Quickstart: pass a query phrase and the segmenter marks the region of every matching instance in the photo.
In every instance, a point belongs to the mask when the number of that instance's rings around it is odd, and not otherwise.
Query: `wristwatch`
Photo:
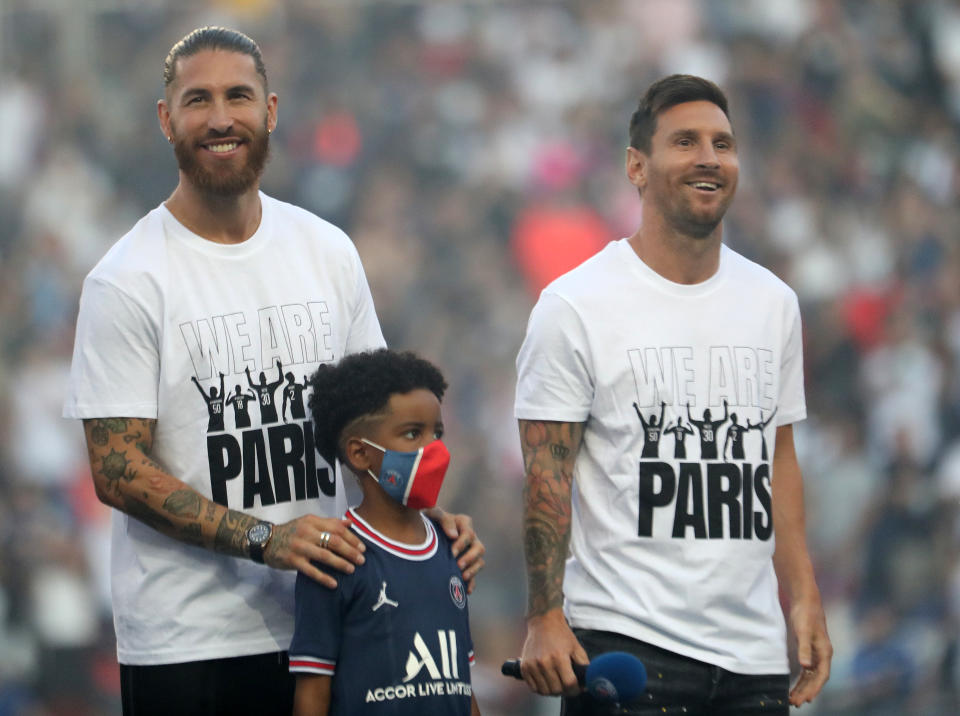
[[[247,529],[246,536],[250,558],[257,563],[264,564],[264,550],[272,536],[273,524],[265,521],[261,521]]]

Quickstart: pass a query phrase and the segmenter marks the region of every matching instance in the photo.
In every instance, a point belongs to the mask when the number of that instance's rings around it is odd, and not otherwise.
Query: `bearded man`
[[[124,714],[291,714],[295,682],[288,670],[287,650],[293,633],[294,569],[333,589],[338,582],[329,572],[351,573],[363,560],[363,546],[341,518],[348,507],[338,469],[317,453],[310,420],[243,422],[226,418],[211,427],[207,405],[195,391],[255,371],[265,371],[280,363],[307,374],[350,353],[383,347],[384,341],[359,256],[346,233],[304,210],[262,194],[259,183],[277,120],[278,96],[269,91],[261,50],[251,38],[227,28],[197,28],[172,47],[164,63],[165,95],[158,103],[158,121],[177,158],[180,179],[172,194],[116,243],[86,278],[82,291],[65,417],[83,419],[93,479],[100,500],[113,508],[112,591]],[[468,588],[484,561],[469,517],[428,512],[451,538]]]

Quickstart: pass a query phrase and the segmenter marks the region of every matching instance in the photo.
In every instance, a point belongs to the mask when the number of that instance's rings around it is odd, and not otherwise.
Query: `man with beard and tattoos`
[[[795,293],[771,273],[722,244],[722,219],[734,196],[738,178],[738,151],[723,92],[712,82],[689,75],[671,75],[650,86],[631,119],[625,171],[643,203],[640,226],[631,237],[617,241],[545,288],[532,312],[519,356],[516,407],[526,471],[524,525],[529,595],[521,671],[531,689],[542,694],[564,694],[564,714],[782,714],[816,696],[828,678],[832,649],[805,539],[802,479],[794,447],[792,424],[805,417],[799,307]],[[647,664],[647,690],[631,704],[602,704],[580,690],[572,667],[607,651],[628,651]],[[769,435],[743,436],[729,460],[717,454],[714,416],[729,405],[745,415],[778,413]],[[684,419],[711,435],[692,450],[666,444],[657,452],[645,449],[645,431],[633,415],[661,410],[660,426]],[[791,690],[788,654],[788,629],[800,670]],[[660,442],[683,441],[684,435],[664,430]],[[762,446],[768,436],[775,446],[769,460]],[[705,418],[694,420],[690,406]]]
[[[193,31],[171,48],[164,65],[165,96],[158,103],[158,121],[179,162],[179,181],[172,195],[117,242],[84,280],[65,416],[83,419],[93,479],[99,499],[114,508],[111,558],[113,603],[124,714],[291,714],[294,690],[286,653],[293,631],[295,569],[333,589],[337,572],[350,574],[364,560],[362,544],[342,519],[348,506],[339,472],[316,452],[312,423],[306,418],[229,426],[209,422],[204,388],[282,363],[306,373],[348,355],[385,344],[359,257],[345,233],[306,211],[267,196],[258,190],[272,132],[277,125],[278,96],[270,91],[260,49],[252,39],[234,30],[206,27]],[[469,589],[483,559],[470,519],[437,511],[430,514],[453,540],[452,548]]]

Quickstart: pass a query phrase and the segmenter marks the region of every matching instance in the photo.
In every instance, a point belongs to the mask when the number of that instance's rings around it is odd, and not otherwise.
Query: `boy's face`
[[[386,449],[402,452],[413,452],[443,437],[443,418],[440,413],[440,402],[433,393],[425,388],[418,388],[407,393],[395,393],[391,395],[384,416],[373,423],[370,433],[362,436]],[[383,453],[359,440],[359,436],[348,440],[347,451],[348,461],[363,472],[368,469],[376,475],[380,473],[380,467],[383,462]]]
[[[376,426],[370,439],[388,449],[406,452],[412,452],[442,437],[443,427],[440,402],[434,393],[426,389],[416,389],[408,393],[391,395],[386,415]]]

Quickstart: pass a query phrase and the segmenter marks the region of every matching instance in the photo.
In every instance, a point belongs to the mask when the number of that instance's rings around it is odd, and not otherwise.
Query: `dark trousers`
[[[602,716],[625,714],[633,716],[786,716],[789,711],[788,694],[790,677],[786,674],[756,675],[739,674],[614,633],[590,630],[574,629],[575,634],[591,658],[608,651],[624,651],[636,656],[644,663],[648,678],[646,691],[631,703],[618,705],[596,701],[587,692],[575,698],[564,698],[562,716]]]
[[[285,652],[162,665],[137,666],[120,664],[123,716],[291,716],[296,678],[288,672],[288,658]]]

